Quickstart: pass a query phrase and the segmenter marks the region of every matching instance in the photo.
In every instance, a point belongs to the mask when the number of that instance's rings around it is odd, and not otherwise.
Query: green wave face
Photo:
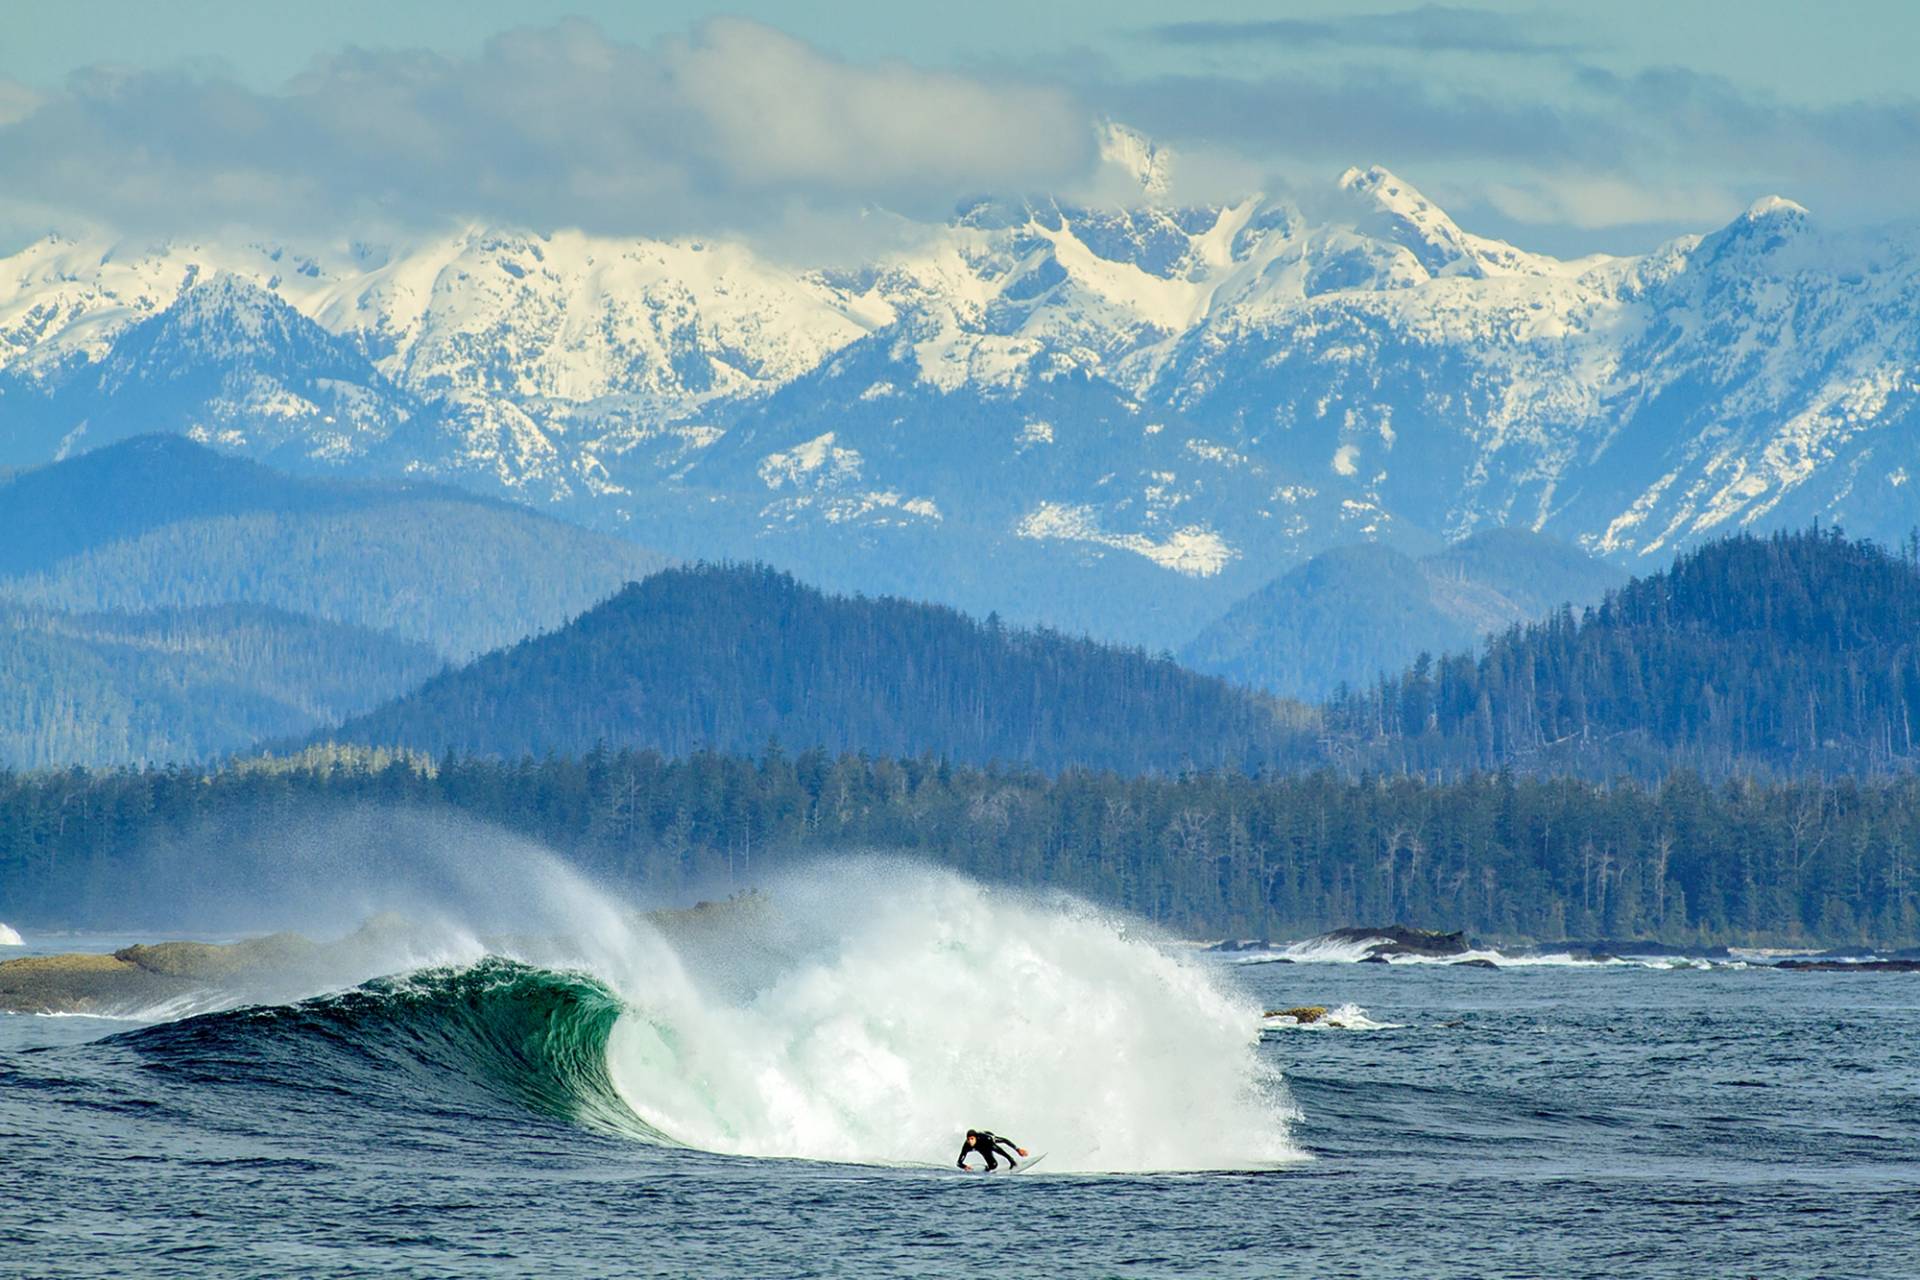
[[[622,1102],[608,1075],[607,1044],[624,1004],[608,986],[586,973],[545,969],[496,956],[469,965],[428,968],[287,1006],[249,1008],[205,1015],[114,1037],[182,1073],[242,1065],[250,1081],[351,1093],[360,1103],[487,1113],[503,1100],[536,1113],[604,1131],[656,1142],[666,1140]]]

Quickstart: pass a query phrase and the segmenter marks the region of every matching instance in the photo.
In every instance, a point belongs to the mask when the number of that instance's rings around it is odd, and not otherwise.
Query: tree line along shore
[[[748,888],[823,855],[897,852],[994,882],[1065,890],[1195,936],[1304,936],[1363,919],[1468,931],[1488,941],[1607,937],[1707,945],[1914,946],[1920,928],[1920,778],[1710,782],[1682,771],[1654,785],[1483,773],[1442,781],[1388,775],[1250,774],[1229,769],[1154,775],[958,766],[935,758],[898,759],[770,748],[758,755],[610,750],[507,761],[329,747],[210,770],[164,769],[0,774],[0,871],[9,919],[104,927],[158,926],[183,879],[204,886],[310,853],[341,814],[404,813],[476,820],[548,847],[581,870],[642,901],[666,902]]]

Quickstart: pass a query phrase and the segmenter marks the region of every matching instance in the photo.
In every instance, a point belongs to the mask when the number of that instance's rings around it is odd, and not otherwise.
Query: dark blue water
[[[1240,967],[1224,979],[1252,985],[1267,1006],[1355,1004],[1387,1029],[1272,1031],[1260,1049],[1284,1070],[1309,1161],[1262,1172],[1175,1175],[963,1177],[949,1172],[726,1157],[646,1143],[580,1119],[559,1094],[593,1087],[592,1053],[542,1040],[551,1061],[517,1063],[526,1027],[595,1016],[592,996],[531,982],[508,1033],[443,1032],[435,1020],[393,1014],[379,993],[313,1010],[219,1015],[142,1029],[83,1019],[0,1017],[0,1273],[25,1276],[811,1276],[1029,1274],[1053,1276],[1920,1277],[1920,976],[1607,967],[1506,969],[1326,964]],[[433,1018],[481,1016],[459,992],[436,997]],[[1170,1096],[1169,1125],[1191,1111]]]

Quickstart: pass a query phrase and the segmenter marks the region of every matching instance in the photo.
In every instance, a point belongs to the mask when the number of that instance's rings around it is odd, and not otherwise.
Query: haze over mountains
[[[517,507],[438,486],[295,478],[176,437],[148,435],[0,481],[0,642],[9,657],[0,679],[0,767],[196,761],[331,723],[412,687],[440,667],[561,623],[663,561],[626,540],[580,529]]]
[[[1349,172],[1313,219],[1284,199],[1190,208],[1161,204],[1152,150],[1113,132],[1112,163],[1133,163],[1141,194],[1130,208],[1086,208],[1042,198],[978,201],[904,250],[853,269],[795,269],[728,242],[623,240],[478,227],[408,245],[123,244],[49,238],[0,263],[0,403],[11,462],[41,461],[139,430],[185,431],[229,451],[346,475],[435,477],[553,507],[671,554],[772,561],[828,588],[894,592],[1157,647],[1181,647],[1233,604],[1317,552],[1370,540],[1417,557],[1491,527],[1536,529],[1640,571],[1730,529],[1803,526],[1816,516],[1892,543],[1916,520],[1913,375],[1920,353],[1920,235],[1830,233],[1790,200],[1766,199],[1723,228],[1633,257],[1560,261],[1467,233],[1405,181],[1380,169]]]
[[[1420,654],[1475,653],[1487,637],[1515,623],[1542,619],[1564,605],[1589,606],[1628,579],[1624,571],[1550,537],[1500,528],[1472,536],[1440,552],[1415,559],[1385,545],[1364,543],[1323,552],[1242,600],[1180,651],[1188,666],[1287,697],[1318,701],[1344,685],[1358,687],[1411,665]]]

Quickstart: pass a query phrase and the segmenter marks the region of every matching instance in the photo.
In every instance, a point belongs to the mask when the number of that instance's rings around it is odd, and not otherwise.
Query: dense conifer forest
[[[1060,767],[1167,770],[1220,766],[1390,772],[1448,779],[1487,769],[1654,781],[1679,768],[1711,777],[1904,773],[1920,758],[1920,574],[1911,557],[1821,530],[1716,542],[1576,613],[1570,609],[1494,637],[1480,655],[1420,656],[1408,670],[1314,708],[1253,693],[1134,650],[972,621],[948,609],[896,600],[827,596],[763,567],[699,566],[655,575],[557,631],[486,656],[324,736],[356,744],[505,757],[584,751],[597,741],[677,755],[704,749],[752,753],[772,737],[798,746]]]
[[[265,740],[298,737],[399,695],[446,665],[558,625],[664,562],[640,547],[501,503],[430,485],[332,481],[295,477],[172,436],[140,437],[41,467],[0,476],[0,767],[208,762]]]
[[[1711,775],[1906,772],[1920,756],[1920,574],[1913,543],[1897,554],[1831,529],[1730,538],[1683,556],[1667,571],[1639,578],[1579,615],[1569,609],[1495,637],[1480,655],[1423,656],[1407,671],[1362,691],[1342,691],[1324,709],[1328,743],[1361,765],[1432,773],[1505,767],[1602,777],[1626,772],[1648,779],[1685,767]]]
[[[1433,660],[1313,711],[1188,672],[1166,659],[898,600],[826,596],[765,567],[695,567],[650,576],[561,629],[490,654],[348,724],[338,745],[223,768],[0,775],[0,910],[66,923],[129,909],[129,881],[164,890],[168,877],[146,860],[158,846],[228,857],[237,841],[258,855],[296,825],[380,805],[468,815],[536,839],[647,899],[744,888],[794,861],[848,851],[898,850],[993,880],[1065,888],[1192,933],[1297,935],[1345,923],[1399,920],[1502,938],[1638,937],[1676,942],[1913,944],[1920,933],[1920,780],[1912,771],[1920,586],[1913,545],[1896,554],[1819,530],[1710,545],[1575,616],[1571,611],[1500,635],[1481,656]],[[317,688],[341,684],[329,656],[255,618],[238,649],[193,632],[191,613],[89,621],[89,639],[244,664],[263,654],[309,667]],[[22,623],[13,638],[15,669],[49,658]],[[119,733],[114,720],[67,709],[64,721]],[[32,626],[72,628],[70,615],[43,614]]]
[[[1015,761],[1051,770],[1074,765],[1130,771],[1228,765],[1251,769],[1291,758],[1307,747],[1308,711],[1186,670],[1168,659],[1043,631],[1013,630],[941,607],[891,599],[829,596],[764,567],[703,566],[665,571],[633,585],[564,628],[486,656],[324,736],[340,742],[503,757],[583,753],[600,741],[679,755],[702,749],[754,753],[775,737],[799,746],[900,756],[932,753],[963,762]]]
[[[1920,943],[1920,780],[1710,784],[1681,772],[1655,788],[1493,774],[1445,784],[1376,776],[1346,780],[1329,773],[1255,777],[1233,770],[1151,777],[1071,770],[1059,775],[772,749],[757,759],[701,753],[681,759],[600,749],[576,758],[498,762],[320,749],[293,760],[252,762],[212,775],[180,770],[0,775],[0,904],[9,919],[154,927],[179,883],[216,881],[247,860],[276,859],[303,827],[346,812],[456,812],[540,841],[645,903],[753,887],[810,858],[855,851],[897,851],[993,881],[1060,888],[1128,909],[1184,933],[1297,936],[1359,921],[1464,928],[1491,940],[1638,937],[1677,943]]]

